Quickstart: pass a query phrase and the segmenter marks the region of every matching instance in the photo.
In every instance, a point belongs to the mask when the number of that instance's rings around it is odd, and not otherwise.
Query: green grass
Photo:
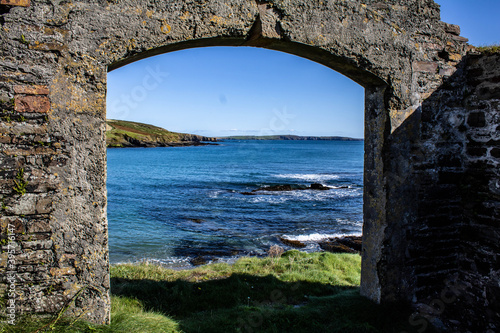
[[[176,134],[178,133],[171,132],[163,128],[152,125],[134,122],[128,121],[118,120],[114,120],[110,119],[106,122],[111,126],[117,126],[122,127],[130,132],[134,132],[139,133],[146,135],[160,136],[170,134]]]
[[[489,54],[489,55],[497,53],[500,53],[500,45],[491,45],[487,46],[484,46],[476,47],[477,50],[484,54]]]
[[[242,258],[232,265],[218,263],[182,271],[169,270],[155,265],[116,265],[111,267],[112,321],[110,326],[100,326],[64,318],[55,324],[51,332],[201,332],[205,333],[256,332],[357,332],[415,332],[408,324],[409,312],[403,307],[390,307],[378,306],[359,295],[360,256],[352,254],[313,253],[306,254],[295,250],[287,252],[280,258]],[[26,317],[17,325],[0,327],[0,332],[31,332],[49,323],[53,318],[42,319],[33,317]]]
[[[152,332],[150,333],[171,332],[181,332],[178,323],[166,316],[149,311],[145,311],[140,302],[134,299],[112,296],[112,306],[111,325],[94,325],[81,320],[75,321],[74,319],[65,317],[58,321],[51,327],[54,318],[24,317],[14,326],[8,325],[0,326],[0,332],[5,333],[15,332],[24,333],[39,331],[40,332],[69,332],[73,333],[94,332],[117,333],[120,332],[135,333]]]
[[[15,192],[21,196],[24,196],[22,195],[26,194],[26,188],[28,184],[28,183],[24,178],[24,168],[20,168],[17,173],[16,175],[16,179],[14,181],[15,186],[13,188]]]

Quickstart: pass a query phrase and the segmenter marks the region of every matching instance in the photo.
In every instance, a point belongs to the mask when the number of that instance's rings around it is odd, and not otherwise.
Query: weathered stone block
[[[36,205],[36,212],[39,214],[47,214],[51,212],[52,208],[52,199],[49,197],[45,197],[37,200]]]
[[[64,267],[62,268],[51,268],[50,270],[50,274],[55,277],[59,277],[69,275],[75,275],[76,273],[75,268],[73,267]]]
[[[435,43],[426,42],[421,44],[422,48],[423,48],[429,51],[439,51],[443,50],[444,46],[443,44],[439,44]]]
[[[47,240],[51,239],[52,233],[50,230],[49,232],[29,233],[19,235],[18,238],[20,242],[29,241],[43,240]]]
[[[448,55],[450,61],[454,62],[458,62],[462,60],[462,55],[458,53],[450,53],[449,56]]]
[[[14,86],[14,92],[17,94],[38,95],[49,95],[49,90],[47,86],[39,85],[32,85],[28,86],[22,85],[18,85]]]
[[[20,266],[16,267],[16,270],[18,273],[33,272],[35,271],[35,267],[37,266],[31,265],[22,265],[24,266]]]
[[[467,77],[471,77],[475,79],[483,75],[484,71],[484,69],[480,67],[475,67],[477,68],[468,68],[467,73]]]
[[[472,127],[482,127],[486,126],[486,120],[485,113],[483,112],[474,112],[470,113],[467,120],[467,124]]]
[[[488,79],[489,82],[496,83],[500,83],[500,75],[496,76],[495,76]]]
[[[10,143],[11,141],[11,137],[9,135],[5,134],[0,134],[0,143]]]
[[[52,240],[37,240],[35,241],[28,241],[23,243],[23,249],[38,250],[48,250],[52,248],[53,242]]]
[[[434,73],[436,73],[438,69],[438,65],[436,62],[422,61],[418,61],[420,62],[415,62],[413,65],[413,70],[417,72]]]
[[[26,232],[25,226],[23,220],[16,216],[2,216],[0,219],[0,228],[1,228],[0,232],[4,234],[6,234],[12,231],[7,231],[7,229],[12,230],[14,230],[15,235],[16,234],[20,234]]]
[[[4,129],[7,130],[12,134],[20,136],[20,135],[45,134],[49,131],[46,125],[34,124],[23,122],[19,122],[15,123],[11,123],[11,124],[8,129]]]
[[[490,85],[492,86],[481,87],[477,92],[477,96],[480,98],[485,100],[490,99],[500,99],[500,86],[496,85]]]
[[[26,96],[15,96],[15,109],[17,112],[24,113],[24,112],[29,113],[47,113],[50,109],[50,99],[46,96],[35,96],[30,95]]]
[[[441,156],[438,159],[439,165],[443,166],[444,167],[448,167],[457,168],[462,167],[462,159],[459,157],[455,155],[447,155],[449,154]]]
[[[444,28],[445,32],[458,36],[459,36],[461,32],[460,27],[460,26],[452,24],[446,23],[444,23]]]
[[[76,254],[72,254],[64,253],[64,255],[63,253],[59,259],[60,264],[61,263],[65,263],[74,262],[76,258]]]
[[[36,203],[37,197],[33,194],[28,193],[22,196],[21,196],[11,204],[7,206],[7,212],[14,215],[31,215],[35,214],[36,210]]]
[[[50,228],[50,224],[49,221],[45,220],[33,219],[34,220],[29,220],[26,224],[26,231],[29,233],[50,232],[53,230]]]
[[[484,147],[472,146],[467,148],[467,154],[471,155],[469,156],[478,157],[483,156],[487,153],[487,149]]]
[[[27,7],[30,6],[31,1],[29,0],[0,0],[0,5],[4,5],[17,6]]]
[[[456,71],[456,68],[451,66],[447,66],[439,69],[439,75],[445,76],[449,76],[453,75]]]
[[[66,49],[66,46],[60,43],[56,42],[49,42],[45,43],[35,42],[34,44],[30,44],[29,47],[30,49],[44,51],[62,51]]]
[[[26,251],[17,255],[16,256],[16,262],[21,265],[28,265],[39,264],[41,263],[46,264],[52,262],[54,254],[51,250],[35,250],[37,251],[32,251],[28,252]]]
[[[54,191],[58,189],[59,187],[59,183],[57,180],[51,179],[38,179],[36,180],[31,180],[28,185],[27,188],[29,192],[34,193],[46,193]],[[45,214],[40,212],[39,212],[41,214]],[[37,207],[38,207],[38,203],[37,202]],[[37,209],[38,212],[38,208]]]
[[[465,37],[459,36],[452,36],[453,40],[458,41],[456,42],[466,43],[470,40],[469,39]]]
[[[9,258],[9,253],[5,251],[4,253],[3,250],[1,254],[0,252],[0,268],[4,269],[5,267],[6,269],[8,262]],[[0,282],[3,282],[2,279],[0,279]],[[1,288],[0,286],[0,290],[4,288]]]

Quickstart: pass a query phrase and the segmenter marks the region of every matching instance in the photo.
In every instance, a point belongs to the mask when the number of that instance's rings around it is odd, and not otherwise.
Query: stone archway
[[[2,101],[2,168],[6,169],[1,189],[4,211],[2,226],[8,225],[16,236],[15,264],[12,268],[18,282],[19,308],[29,312],[56,312],[78,292],[82,295],[72,309],[76,315],[89,308],[86,319],[96,322],[109,322],[109,277],[107,237],[105,171],[105,103],[107,71],[149,56],[181,49],[206,46],[256,46],[290,53],[321,63],[354,80],[365,88],[365,172],[363,254],[361,293],[376,302],[401,301],[415,304],[432,296],[439,287],[419,279],[419,270],[426,265],[415,261],[424,235],[417,226],[427,214],[419,203],[429,186],[425,177],[434,171],[432,151],[428,147],[441,139],[423,137],[422,105],[456,70],[467,50],[466,40],[459,36],[459,28],[439,21],[439,7],[431,0],[298,1],[292,0],[248,1],[230,0],[219,2],[200,0],[174,0],[162,2],[151,0],[85,1],[1,0],[1,65],[0,90]],[[430,268],[425,274],[439,274],[438,269]],[[21,281],[33,281],[32,287],[19,283]]]

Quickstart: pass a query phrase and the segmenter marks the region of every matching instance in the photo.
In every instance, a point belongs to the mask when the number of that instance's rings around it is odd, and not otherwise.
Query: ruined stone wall
[[[2,294],[8,295],[13,285],[17,312],[55,313],[76,298],[68,313],[96,322],[107,322],[109,318],[109,280],[106,209],[105,112],[106,72],[148,56],[187,48],[207,46],[253,46],[283,51],[316,61],[353,79],[365,88],[365,168],[362,294],[377,302],[402,301],[411,304],[435,325],[466,331],[480,317],[484,327],[495,318],[493,303],[498,294],[495,239],[498,214],[498,129],[489,124],[498,124],[498,57],[465,56],[469,48],[458,27],[440,22],[439,7],[431,0],[302,1],[296,0],[254,1],[156,1],[150,0],[90,1],[0,0],[0,169]],[[427,306],[442,298],[442,290],[457,293],[454,299],[448,294],[445,311],[433,311]],[[12,298],[3,299],[7,306]]]
[[[463,194],[462,203],[464,210],[459,259],[460,267],[460,277],[467,287],[462,297],[463,305],[457,310],[466,320],[467,326],[493,332],[500,330],[500,162],[500,53],[481,55],[470,55],[466,61],[466,79],[467,84],[463,99],[464,115],[463,131],[465,135],[464,172],[460,185]]]
[[[472,52],[465,57],[455,60],[454,68],[438,87],[424,101],[421,110],[410,123],[417,128],[421,139],[412,144],[415,188],[418,194],[416,223],[404,227],[405,237],[391,242],[406,241],[407,272],[413,279],[408,281],[415,312],[410,319],[418,329],[432,325],[453,331],[494,332],[500,325],[497,302],[500,297],[498,257],[499,196],[498,139],[500,84],[499,75],[500,55],[484,55]],[[451,59],[449,54],[441,52],[440,56]]]
[[[26,1],[21,8],[18,1],[10,1],[17,6],[0,6],[2,12],[0,38],[0,119],[0,200],[2,205],[0,218],[2,250],[0,265],[2,282],[2,311],[12,304],[18,318],[22,312],[56,313],[69,304],[74,297],[78,298],[69,313],[97,322],[106,322],[109,317],[109,271],[108,264],[105,173],[106,169],[104,136],[106,68],[89,67],[87,63],[68,51],[73,32],[61,14],[66,9],[44,2]]]

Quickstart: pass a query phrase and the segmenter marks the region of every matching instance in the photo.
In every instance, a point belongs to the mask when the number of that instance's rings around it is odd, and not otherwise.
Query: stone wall
[[[401,301],[414,305],[416,315],[409,319],[420,329],[429,319],[433,325],[452,328],[457,332],[497,326],[498,268],[496,262],[498,227],[498,106],[498,56],[465,55],[470,50],[458,27],[440,22],[438,6],[432,0],[297,1],[209,1],[173,0],[161,2],[151,0],[91,1],[0,0],[0,171],[2,292],[7,306],[14,302],[18,316],[21,312],[55,313],[75,300],[68,313],[96,322],[109,322],[109,278],[106,211],[105,106],[106,72],[146,57],[187,48],[207,46],[255,46],[291,53],[320,63],[351,78],[365,88],[365,167],[363,253],[361,293],[377,302]]]
[[[0,138],[0,187],[2,243],[1,265],[2,273],[2,312],[13,303],[17,317],[23,312],[56,313],[77,297],[69,313],[97,322],[107,322],[109,318],[109,278],[107,236],[105,172],[106,168],[104,136],[106,69],[90,69],[85,61],[76,61],[78,56],[69,54],[67,49],[73,34],[70,27],[61,21],[65,8],[43,2],[29,1],[22,7],[1,5],[0,90],[1,109]],[[103,91],[101,96],[92,93],[99,89]],[[8,4],[17,4],[16,0]]]
[[[435,283],[421,278],[419,273],[448,274],[447,266],[436,263],[444,254],[440,251],[436,252],[430,248],[445,246],[439,228],[434,229],[426,226],[428,215],[434,217],[436,209],[442,205],[447,207],[438,213],[453,222],[454,209],[445,210],[455,202],[447,188],[437,192],[437,180],[436,176],[447,162],[447,154],[454,156],[448,149],[448,145],[454,146],[454,139],[450,138],[450,126],[435,105],[429,106],[432,100],[441,101],[440,91],[454,75],[468,49],[465,38],[460,37],[460,27],[440,22],[445,33],[441,36],[416,33],[414,37],[418,52],[422,54],[425,60],[414,61],[412,66],[413,94],[424,103],[412,105],[410,115],[401,117],[400,112],[396,111],[391,114],[391,133],[386,140],[383,153],[385,158],[387,197],[388,206],[386,212],[387,225],[384,231],[381,259],[378,263],[379,274],[382,279],[381,292],[383,301],[391,301],[404,300],[411,303],[418,302],[418,293],[429,286],[434,287]],[[443,263],[452,264],[443,257]]]
[[[463,296],[463,302],[457,310],[466,321],[467,326],[493,332],[500,330],[500,171],[500,53],[481,55],[471,55],[466,60],[466,88],[463,101],[464,113],[464,121],[460,130],[464,131],[465,139],[465,148],[463,152],[464,164],[464,172],[460,184],[462,193],[463,223],[459,253],[460,277],[468,287]]]
[[[388,242],[392,248],[403,241],[404,257],[407,276],[408,300],[416,308],[411,321],[419,330],[429,324],[456,332],[495,332],[500,326],[500,320],[497,302],[500,296],[498,284],[499,267],[497,257],[500,249],[498,245],[499,209],[500,205],[498,156],[495,155],[499,147],[499,76],[500,54],[480,54],[473,51],[454,64],[454,68],[439,87],[428,96],[422,105],[421,111],[408,120],[413,131],[416,127],[420,139],[415,141],[411,148],[414,165],[414,184],[418,195],[416,221],[404,227],[400,236]]]

